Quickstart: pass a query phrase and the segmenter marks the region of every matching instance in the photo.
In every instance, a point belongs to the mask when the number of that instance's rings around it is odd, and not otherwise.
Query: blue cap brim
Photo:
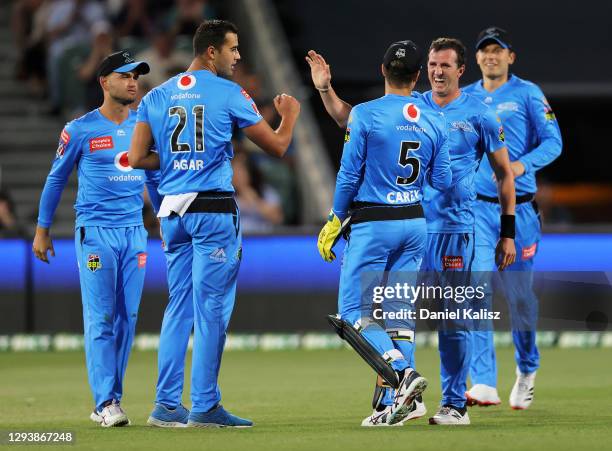
[[[494,36],[486,36],[477,42],[476,46],[476,50],[479,50],[482,44],[483,43],[487,41],[493,41],[499,44],[502,48],[507,49],[511,48],[510,47],[510,46],[498,38]]]
[[[145,62],[141,61],[135,61],[137,62],[130,63],[113,70],[113,72],[124,73],[135,71],[142,75],[149,73],[150,69],[149,65]]]

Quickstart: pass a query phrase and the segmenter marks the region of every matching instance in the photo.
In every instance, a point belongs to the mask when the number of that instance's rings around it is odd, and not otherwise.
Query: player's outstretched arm
[[[311,75],[314,86],[319,92],[327,112],[341,128],[346,128],[349,115],[352,109],[352,106],[338,97],[331,85],[331,74],[330,67],[322,56],[313,50],[310,50],[305,58],[311,69]]]
[[[261,120],[256,124],[243,129],[247,137],[267,153],[273,156],[281,157],[285,154],[292,139],[294,127],[300,112],[300,103],[293,97],[286,94],[282,94],[274,97],[274,105],[281,118],[281,123],[277,129],[273,130],[265,120]]]
[[[487,153],[488,157],[496,178],[502,214],[502,235],[496,247],[496,261],[500,272],[515,262],[516,255],[516,250],[514,240],[514,222],[516,198],[513,172],[509,160],[507,147],[503,147],[492,153]],[[512,221],[512,237],[506,236],[505,221]]]
[[[51,237],[49,233],[49,229],[41,226],[37,226],[35,235],[32,247],[32,251],[38,259],[46,263],[49,263],[47,252],[49,251],[51,256],[55,257],[54,249]]]
[[[130,147],[128,154],[128,159],[129,163],[132,168],[154,170],[160,168],[159,155],[155,152],[151,151],[153,140],[151,129],[148,123],[144,122],[137,122],[132,137]]]

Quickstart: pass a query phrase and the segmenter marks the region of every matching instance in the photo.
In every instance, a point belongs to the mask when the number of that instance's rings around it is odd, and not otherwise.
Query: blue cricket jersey
[[[510,161],[521,161],[525,167],[525,174],[515,179],[516,195],[522,195],[537,192],[536,177],[536,171],[549,164],[560,155],[562,148],[562,139],[557,120],[546,98],[538,86],[528,81],[523,80],[511,74],[508,81],[491,93],[485,90],[481,80],[466,87],[465,91],[480,99],[496,111],[504,126],[506,142]],[[497,197],[497,188],[492,179],[493,171],[488,161],[483,161],[477,173],[476,180],[476,189],[479,194],[493,197]]]
[[[474,182],[476,172],[484,154],[496,151],[504,147],[503,129],[500,120],[490,108],[476,98],[462,91],[459,97],[443,107],[437,106],[430,91],[423,93],[423,100],[434,110],[443,113],[448,127],[449,147],[452,175],[452,183],[449,189],[441,190],[429,184],[425,185],[423,202],[429,233],[465,233],[474,231],[474,217],[472,206],[476,198]]]
[[[407,205],[421,202],[422,188],[426,181],[441,190],[449,186],[451,178],[446,124],[442,115],[432,109],[419,97],[388,94],[381,98],[357,105],[352,110],[348,121],[341,164],[337,178],[333,210],[340,219],[344,219],[353,201],[368,202],[391,205]]]
[[[236,83],[220,77],[207,70],[199,70],[179,74],[149,92],[143,99],[138,109],[138,122],[145,122],[149,124],[159,154],[160,164],[160,179],[159,192],[163,195],[173,195],[193,192],[214,191],[222,191],[233,192],[231,160],[233,153],[231,140],[234,127],[245,128],[256,124],[263,119],[250,95]]]
[[[76,215],[76,226],[124,227],[142,225],[143,191],[146,182],[153,206],[157,210],[161,204],[157,190],[157,172],[134,169],[129,166],[128,155],[132,133],[136,122],[136,113],[130,110],[128,118],[120,124],[116,124],[102,115],[98,108],[78,118],[68,123],[62,131],[54,160],[40,199],[38,223],[41,227],[49,228],[66,183],[74,167],[78,169],[78,191],[75,205]]]

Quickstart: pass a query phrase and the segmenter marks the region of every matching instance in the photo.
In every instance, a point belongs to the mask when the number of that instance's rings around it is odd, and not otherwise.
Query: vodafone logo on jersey
[[[190,89],[194,87],[196,83],[196,78],[192,75],[184,75],[180,77],[179,76],[177,83],[177,87],[182,90],[186,90]]]
[[[121,152],[117,153],[114,159],[114,163],[117,169],[118,169],[123,172],[129,172],[133,169],[129,164],[128,155],[128,151],[123,151],[125,152]]]
[[[406,120],[410,121],[411,122],[418,122],[420,118],[421,112],[419,108],[417,106],[412,103],[409,103],[403,106],[403,114]]]

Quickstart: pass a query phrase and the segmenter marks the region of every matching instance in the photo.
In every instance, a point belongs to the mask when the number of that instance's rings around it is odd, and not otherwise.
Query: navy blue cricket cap
[[[503,48],[512,50],[512,46],[510,38],[507,31],[498,27],[493,26],[485,29],[480,32],[477,38],[476,49],[477,50],[481,49],[485,44],[489,44],[493,42],[499,44]]]
[[[129,51],[123,50],[108,55],[100,64],[98,70],[98,76],[106,76],[113,72],[124,73],[134,71],[141,75],[149,73],[150,69],[149,65],[145,62],[141,61],[135,61]]]
[[[393,61],[397,61],[401,62],[404,70],[408,73],[416,73],[421,69],[422,53],[418,46],[413,42],[409,40],[402,41],[398,41],[391,44],[385,52],[383,60],[383,64],[387,69]]]

